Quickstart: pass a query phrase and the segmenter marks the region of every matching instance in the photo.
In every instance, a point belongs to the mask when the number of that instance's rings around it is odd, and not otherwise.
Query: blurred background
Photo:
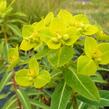
[[[16,2],[14,4],[15,10],[13,11],[20,11],[26,14],[28,17],[29,22],[39,21],[42,17],[43,17],[50,11],[54,11],[56,14],[60,8],[64,8],[68,10],[74,14],[80,13],[84,13],[88,15],[92,22],[100,24],[103,28],[106,33],[109,33],[109,28],[108,30],[109,26],[109,0],[16,0]]]

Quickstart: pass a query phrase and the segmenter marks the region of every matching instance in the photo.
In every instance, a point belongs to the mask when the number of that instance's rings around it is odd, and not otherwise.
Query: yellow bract
[[[92,58],[96,60],[100,61],[100,56],[101,58],[102,53],[99,49],[95,49],[92,54]]]
[[[81,14],[73,16],[72,13],[71,13],[66,10],[62,9],[63,10],[60,10],[56,17],[53,13],[53,12],[48,13],[46,17],[40,21],[38,22],[36,22],[31,25],[25,25],[23,28],[22,32],[23,40],[20,48],[25,51],[30,50],[32,48],[37,48],[41,47],[38,45],[45,43],[43,44],[47,44],[50,49],[58,49],[62,46],[66,45],[68,46],[72,46],[80,37],[81,36],[88,35],[92,35],[98,32],[98,30],[97,26],[93,25],[90,24],[88,19],[85,15]],[[25,39],[29,40],[29,41],[25,41]],[[30,41],[31,39],[33,41]]]
[[[39,71],[39,65],[35,58],[36,57],[32,57],[29,61],[29,68],[27,69],[22,69],[16,72],[15,77],[15,79],[18,85],[19,84],[21,86],[34,86],[36,88],[41,88],[45,86],[49,81],[50,83],[51,77],[48,71],[45,70]]]
[[[85,54],[89,57],[95,60],[96,61],[97,61],[101,64],[105,64],[109,63],[109,57],[108,59],[109,54],[108,49],[109,51],[109,44],[107,43],[102,43],[98,44],[96,40],[94,38],[90,37],[86,37],[84,45]]]
[[[14,67],[16,67],[14,66],[18,63],[19,59],[19,56],[18,47],[14,48],[9,48],[8,53],[8,61],[9,65],[8,68],[10,69]]]

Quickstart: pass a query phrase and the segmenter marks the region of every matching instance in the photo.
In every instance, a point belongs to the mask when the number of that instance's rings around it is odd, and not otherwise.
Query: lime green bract
[[[16,72],[15,79],[18,85],[19,84],[21,86],[26,86],[27,87],[28,86],[37,88],[41,88],[45,86],[49,81],[50,83],[51,78],[49,72],[45,70],[39,71],[39,65],[37,61],[36,61],[34,57],[32,57],[29,62],[29,69],[22,69]]]
[[[97,36],[101,34],[102,34],[102,38],[104,38],[103,37],[108,39],[102,31],[98,26],[90,24],[90,23],[86,15],[82,14],[74,15],[66,10],[61,9],[56,16],[55,14],[54,16],[53,12],[49,12],[47,16],[38,22],[34,22],[34,23],[30,25],[24,25],[22,31],[22,35],[23,39],[20,45],[20,50],[27,51],[32,50],[37,52],[36,56],[37,57],[33,56],[34,58],[29,59],[29,68],[24,69],[26,68],[20,70],[16,72],[16,81],[19,85],[24,86],[33,86],[37,88],[40,88],[45,86],[51,79],[51,77],[48,71],[42,67],[43,68],[39,69],[39,65],[37,61],[35,61],[35,58],[39,59],[40,64],[41,63],[43,59],[42,57],[44,57],[50,65],[51,69],[49,71],[53,68],[60,68],[68,66],[72,66],[74,62],[77,66],[77,75],[83,75],[88,76],[95,75],[97,70],[99,66],[99,64],[108,64],[109,62],[109,44],[108,42],[104,42],[102,43],[98,40],[97,39],[101,38],[101,36]],[[79,57],[75,55],[75,51],[78,51],[75,45],[81,45],[82,43],[83,52]],[[39,58],[37,58],[38,55]]]
[[[88,19],[85,15],[81,15],[83,14],[73,16],[71,13],[65,10],[60,10],[57,16],[55,16],[52,12],[48,13],[48,15],[43,19],[39,22],[36,22],[31,25],[24,25],[22,32],[23,40],[20,47],[22,50],[27,51],[33,48],[39,48],[41,44],[45,44],[51,49],[58,49],[62,46],[64,45],[71,46],[81,37],[79,36],[92,35],[98,32],[98,27],[89,23]]]

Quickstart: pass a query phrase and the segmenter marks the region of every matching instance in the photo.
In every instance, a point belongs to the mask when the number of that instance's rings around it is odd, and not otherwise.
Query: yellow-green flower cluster
[[[15,79],[18,85],[19,84],[20,86],[29,87],[41,88],[44,87],[49,81],[50,83],[51,78],[50,73],[46,70],[41,70],[40,72],[39,67],[39,65],[37,61],[36,61],[34,57],[32,57],[29,61],[28,65],[29,63],[29,68],[27,69],[22,69],[16,72],[15,77]]]
[[[75,15],[74,16],[69,12],[65,10],[60,10],[56,17],[52,12],[48,13],[48,15],[43,19],[39,22],[36,22],[31,25],[24,25],[22,32],[23,40],[20,46],[21,49],[26,51],[31,49],[32,48],[37,48],[41,46],[42,44],[46,44],[50,49],[58,49],[62,46],[64,45],[71,46],[80,38],[80,36],[92,35],[98,32],[98,27],[90,24],[88,18],[84,15],[83,14]]]

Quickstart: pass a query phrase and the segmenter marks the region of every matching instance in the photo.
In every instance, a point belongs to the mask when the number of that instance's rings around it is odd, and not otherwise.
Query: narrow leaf
[[[43,109],[48,109],[50,108],[46,105],[37,100],[31,100],[30,103],[35,106]]]
[[[109,91],[103,90],[100,91],[100,96],[101,96],[99,105],[102,106],[109,106]]]
[[[21,90],[17,89],[17,93],[20,100],[24,108],[25,109],[31,109],[31,106],[28,98],[26,94]]]
[[[49,109],[66,109],[66,107],[70,98],[72,93],[72,89],[66,85],[66,82],[61,84],[55,89],[55,91],[52,96],[51,103],[51,108]]]
[[[87,98],[88,99],[92,100],[93,101],[94,100],[95,101],[99,100],[100,96],[99,98],[99,93],[97,88],[90,78],[90,77],[82,75],[77,75],[73,69],[73,68],[70,67],[69,69],[65,69],[64,72],[65,80],[68,85],[74,89],[81,95]]]
[[[9,24],[8,27],[12,30],[14,34],[20,37],[21,37],[21,30],[18,28],[19,27],[13,24]]]
[[[11,97],[5,104],[2,109],[12,109],[12,106],[16,103],[17,99],[15,95]]]
[[[12,76],[13,72],[6,72],[3,77],[0,83],[0,93],[2,90],[5,86]]]

